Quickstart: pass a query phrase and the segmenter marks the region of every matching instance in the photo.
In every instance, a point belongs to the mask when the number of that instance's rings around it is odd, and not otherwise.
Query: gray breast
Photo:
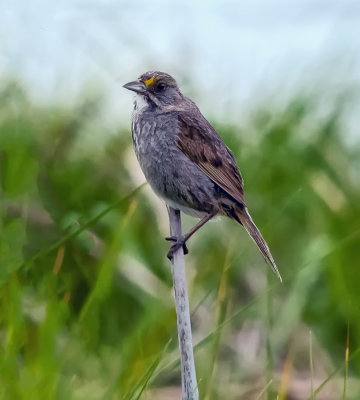
[[[214,196],[216,190],[215,185],[202,170],[178,149],[177,144],[178,121],[176,113],[158,113],[148,108],[142,108],[141,110],[135,109],[133,115],[132,131],[135,151],[141,167],[147,180],[157,195],[163,199],[170,205],[194,216],[201,216],[213,211],[217,206],[217,202]]]

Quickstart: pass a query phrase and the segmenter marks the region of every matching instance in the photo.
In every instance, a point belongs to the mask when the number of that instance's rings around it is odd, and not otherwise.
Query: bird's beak
[[[137,93],[145,93],[146,91],[146,87],[144,83],[137,81],[131,81],[133,82],[126,83],[123,87],[129,90],[133,91]]]

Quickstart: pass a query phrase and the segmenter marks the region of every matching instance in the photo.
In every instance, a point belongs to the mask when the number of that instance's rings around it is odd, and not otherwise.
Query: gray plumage
[[[259,248],[265,259],[271,266],[280,279],[280,275],[266,242],[252,220],[245,203],[242,179],[234,157],[221,138],[201,113],[195,103],[181,93],[174,79],[164,72],[150,71],[140,76],[137,81],[127,83],[124,87],[136,93],[132,118],[132,134],[136,155],[146,178],[155,193],[169,205],[190,215],[202,218],[204,222],[199,224],[179,241],[173,245],[173,251],[185,242],[202,224],[215,215],[225,215],[242,224]]]

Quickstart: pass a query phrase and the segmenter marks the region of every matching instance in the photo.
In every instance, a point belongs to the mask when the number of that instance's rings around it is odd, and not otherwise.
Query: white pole
[[[178,338],[181,356],[181,368],[182,390],[182,400],[199,400],[193,350],[191,326],[186,276],[184,255],[182,247],[174,253],[172,260],[172,270],[175,298],[175,302],[177,317],[177,322]],[[169,218],[170,222],[170,236],[181,236],[182,232],[180,211],[172,208],[168,207]]]

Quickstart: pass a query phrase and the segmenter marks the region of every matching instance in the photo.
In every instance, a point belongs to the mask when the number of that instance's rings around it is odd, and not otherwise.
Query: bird
[[[181,92],[175,79],[167,73],[158,71],[148,71],[139,76],[137,80],[126,83],[123,87],[135,93],[131,127],[135,153],[146,179],[157,196],[164,200],[167,206],[201,219],[186,235],[165,237],[173,243],[167,255],[171,261],[175,252],[183,246],[185,255],[189,252],[185,243],[196,231],[215,216],[227,216],[242,225],[255,243],[266,261],[280,280],[281,276],[268,245],[251,217],[244,197],[243,180],[234,156],[223,140],[201,112],[195,103]]]

